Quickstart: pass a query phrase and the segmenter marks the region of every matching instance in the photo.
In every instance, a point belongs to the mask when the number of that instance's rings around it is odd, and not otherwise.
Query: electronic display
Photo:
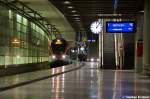
[[[131,21],[118,21],[120,22],[114,21],[108,21],[110,22],[106,22],[106,32],[111,33],[134,33],[136,30],[135,22]]]

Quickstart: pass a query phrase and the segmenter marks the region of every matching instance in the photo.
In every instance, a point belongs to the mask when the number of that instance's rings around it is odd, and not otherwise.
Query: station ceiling
[[[75,39],[75,32],[74,30],[68,21],[65,17],[52,3],[47,0],[17,0],[20,1],[28,6],[34,10],[47,20],[48,22],[56,27],[62,35],[63,37],[69,41],[74,41]]]
[[[108,18],[114,17],[113,14],[116,13],[124,17],[128,17],[128,18],[132,17],[132,18],[136,16],[136,15],[142,11],[143,11],[144,5],[144,0],[48,0],[57,7],[64,15],[70,23],[75,30],[77,32],[81,30],[82,31],[86,31],[87,34],[91,34],[89,33],[91,32],[89,28],[91,23],[97,19],[99,18],[103,18],[110,17]]]
[[[24,3],[39,13],[45,18],[52,24],[56,26],[56,28],[58,28],[63,35],[65,39],[69,40],[70,41],[74,41],[75,38],[75,34],[79,32],[80,31],[85,31],[87,35],[91,35],[92,34],[89,28],[91,23],[97,19],[100,18],[109,18],[118,17],[115,15],[114,17],[114,9],[115,11],[115,12],[123,17],[131,18],[136,17],[137,14],[141,13],[142,10],[143,12],[144,6],[144,0],[18,0]]]

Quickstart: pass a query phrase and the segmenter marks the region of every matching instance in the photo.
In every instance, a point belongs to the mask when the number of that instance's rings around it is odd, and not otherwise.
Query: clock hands
[[[98,20],[98,26],[97,24],[96,28],[101,24]]]

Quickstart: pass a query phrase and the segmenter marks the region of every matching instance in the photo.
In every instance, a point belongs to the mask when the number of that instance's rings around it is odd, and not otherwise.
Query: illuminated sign
[[[135,22],[131,21],[118,21],[120,22],[114,21],[108,21],[110,22],[106,22],[106,32],[111,33],[134,33],[136,30]]]
[[[62,44],[62,41],[58,39],[55,43],[56,44]]]

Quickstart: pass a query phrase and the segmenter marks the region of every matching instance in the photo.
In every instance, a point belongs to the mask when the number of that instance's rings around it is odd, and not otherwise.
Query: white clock
[[[92,22],[91,27],[90,25],[91,32],[95,34],[100,34],[98,33],[102,32],[102,24],[100,20]]]

